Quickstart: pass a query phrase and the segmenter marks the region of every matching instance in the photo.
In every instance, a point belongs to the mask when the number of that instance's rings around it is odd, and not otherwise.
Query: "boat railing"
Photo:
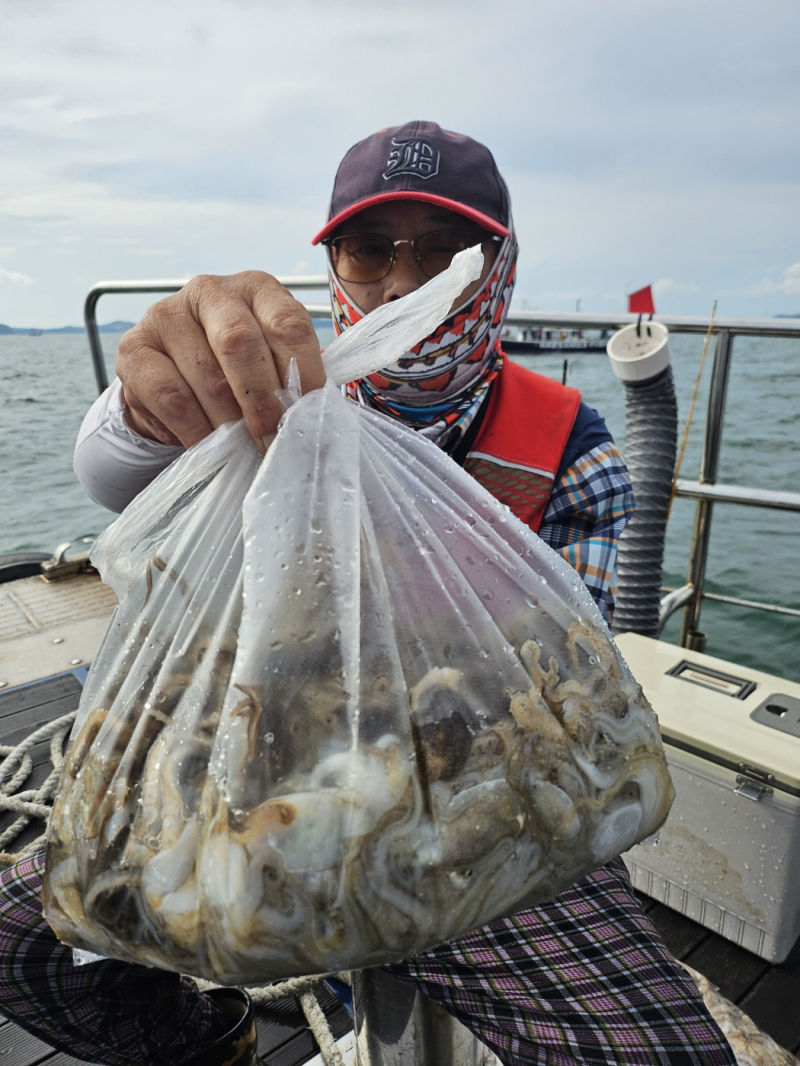
[[[742,505],[800,513],[800,493],[771,491],[757,488],[717,484],[723,424],[734,339],[740,336],[800,339],[800,318],[709,318],[701,316],[656,315],[653,319],[665,325],[672,334],[705,334],[710,331],[716,337],[698,481],[677,480],[675,496],[696,501],[686,584],[677,590],[667,589],[661,602],[659,633],[674,611],[684,610],[679,640],[680,646],[703,651],[706,637],[698,628],[703,599],[800,618],[800,610],[774,604],[707,592],[704,588],[712,512],[716,505]],[[88,294],[85,304],[85,323],[99,391],[103,391],[109,384],[96,315],[97,302],[105,294],[176,292],[183,287],[188,279],[99,282]],[[614,331],[640,318],[633,314],[595,314],[579,312],[546,312],[510,309],[506,324],[513,327]],[[297,290],[328,289],[327,275],[278,277],[287,288]],[[304,304],[312,317],[331,318],[330,304]]]

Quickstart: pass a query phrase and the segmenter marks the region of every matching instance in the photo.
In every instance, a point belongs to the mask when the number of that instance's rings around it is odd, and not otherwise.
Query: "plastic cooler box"
[[[641,843],[623,855],[636,888],[771,962],[783,962],[800,935],[800,684],[628,632],[617,637],[618,645],[657,713],[676,792],[673,808],[655,843]]]

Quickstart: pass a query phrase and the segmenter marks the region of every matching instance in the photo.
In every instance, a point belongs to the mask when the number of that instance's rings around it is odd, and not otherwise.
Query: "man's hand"
[[[322,386],[325,380],[318,339],[306,310],[274,277],[259,271],[247,271],[233,276],[196,276],[179,292],[153,305],[140,322],[121,338],[116,368],[122,384],[128,422],[140,435],[170,444],[191,447],[220,425],[244,417],[250,433],[263,451],[262,439],[275,431],[283,411],[274,392],[284,386],[291,358],[297,359],[303,393]]]

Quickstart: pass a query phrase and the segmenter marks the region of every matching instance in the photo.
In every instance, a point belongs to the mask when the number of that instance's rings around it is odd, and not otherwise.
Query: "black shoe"
[[[257,1036],[254,1007],[251,997],[244,990],[235,988],[217,988],[206,993],[231,1019],[231,1028],[212,1044],[181,1064],[181,1066],[261,1066],[257,1053]]]

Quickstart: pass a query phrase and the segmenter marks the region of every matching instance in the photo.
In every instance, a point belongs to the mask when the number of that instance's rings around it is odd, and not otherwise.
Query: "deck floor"
[[[786,963],[776,966],[722,938],[697,923],[642,895],[643,904],[674,956],[705,975],[729,999],[735,1003],[782,1046],[798,1054],[800,1049],[800,942]],[[0,744],[16,744],[40,725],[77,708],[82,685],[78,675],[69,673],[0,693]],[[293,1000],[283,1000],[269,1008],[258,1010],[259,1050],[264,1062],[274,1066],[299,1066],[318,1052],[299,1005]],[[0,1063],[4,1066],[71,1066],[79,1061],[58,1053],[8,1020],[0,1023]],[[337,1039],[351,1028],[351,1019],[334,995],[325,989],[319,997]],[[47,749],[44,745],[33,753],[34,768],[32,785],[44,780],[48,766]],[[8,823],[9,815],[0,817],[0,831]]]

